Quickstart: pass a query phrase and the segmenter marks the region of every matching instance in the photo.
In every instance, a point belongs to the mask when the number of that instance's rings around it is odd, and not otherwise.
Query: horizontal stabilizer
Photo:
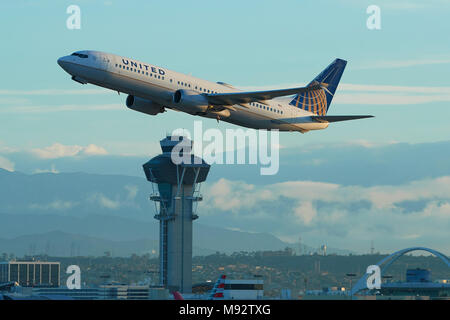
[[[369,115],[353,115],[343,116],[339,115],[333,116],[334,115],[330,116],[311,116],[312,119],[319,122],[335,122],[353,120],[367,118],[371,118],[375,116]]]

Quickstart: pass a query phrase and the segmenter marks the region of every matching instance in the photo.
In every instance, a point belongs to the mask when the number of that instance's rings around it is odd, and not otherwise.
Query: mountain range
[[[46,253],[53,255],[67,256],[79,253],[83,255],[102,255],[106,251],[119,256],[157,252],[159,227],[157,222],[153,217],[155,210],[148,197],[152,187],[143,178],[117,175],[104,175],[80,173],[50,173],[28,174],[7,171],[0,169],[0,199],[1,205],[0,222],[0,252],[13,253],[17,255]],[[285,242],[268,233],[257,233],[226,229],[219,226],[204,225],[194,221],[193,251],[195,255],[211,254],[217,251],[227,253],[239,251],[282,250],[288,246],[296,249],[298,245]],[[350,251],[329,248],[328,252],[345,253]],[[316,251],[312,247],[304,246],[303,251]]]

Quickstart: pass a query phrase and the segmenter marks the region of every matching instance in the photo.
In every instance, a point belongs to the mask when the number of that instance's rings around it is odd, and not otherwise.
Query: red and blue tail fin
[[[315,114],[323,116],[327,113],[337,87],[346,66],[347,61],[340,59],[336,59],[313,80],[307,85],[320,84],[323,89],[297,94],[289,104],[292,105]]]
[[[209,298],[209,300],[222,300],[224,299],[224,295],[225,281],[226,277],[225,275],[221,275],[215,284],[211,291]]]

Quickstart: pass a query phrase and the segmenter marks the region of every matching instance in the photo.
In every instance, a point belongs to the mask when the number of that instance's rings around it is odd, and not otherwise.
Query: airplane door
[[[101,74],[100,79],[101,77],[101,81],[105,81],[108,73],[104,72],[110,70],[110,58],[106,55],[101,55],[97,57],[97,62],[100,66],[100,70],[102,70],[98,72]]]
[[[105,55],[100,58],[101,60],[102,67],[107,70],[109,69],[110,64],[110,60],[108,56]]]

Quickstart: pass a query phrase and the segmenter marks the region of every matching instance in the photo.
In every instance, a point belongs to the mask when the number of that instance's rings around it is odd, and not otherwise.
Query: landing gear
[[[218,124],[220,119],[220,118],[221,117],[217,115],[216,119],[217,121]]]

